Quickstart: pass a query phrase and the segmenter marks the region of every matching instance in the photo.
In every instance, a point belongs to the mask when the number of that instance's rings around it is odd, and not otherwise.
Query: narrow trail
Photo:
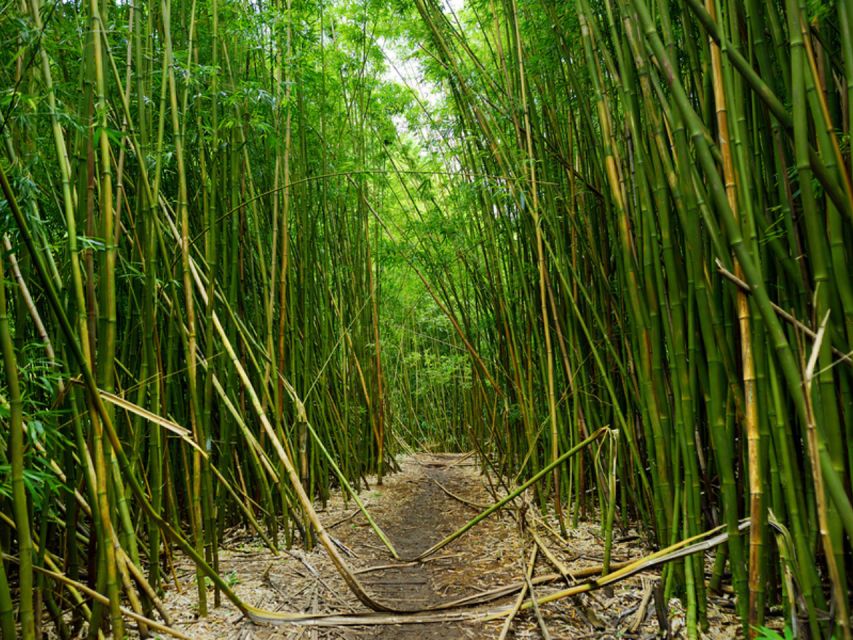
[[[437,554],[419,563],[395,561],[352,502],[346,502],[337,494],[319,515],[369,592],[379,600],[406,609],[417,610],[515,582],[520,574],[525,542],[511,512],[497,514]],[[372,484],[360,494],[372,516],[388,535],[402,558],[413,558],[465,523],[479,511],[475,506],[492,502],[474,457],[457,454],[419,454],[401,458],[399,472],[388,475],[383,485]],[[221,567],[235,582],[235,590],[250,603],[270,610],[298,612],[364,611],[364,607],[353,597],[321,547],[308,552],[296,548],[277,556],[262,547],[256,537],[241,529],[222,544]],[[183,561],[177,571],[180,593],[172,586],[166,601],[183,631],[200,640],[225,638],[263,640],[291,638],[414,639],[495,638],[496,623],[467,622],[315,628],[254,626],[225,601],[205,618],[195,618],[196,597],[192,583],[193,569]]]
[[[456,455],[422,457],[412,466],[407,479],[391,488],[385,497],[397,510],[384,514],[379,523],[389,536],[402,558],[416,557],[434,543],[464,524],[474,511],[448,495],[437,483],[457,495],[470,496],[484,494],[481,482],[463,467],[464,461]],[[463,578],[470,558],[458,553],[433,562],[409,564],[366,574],[364,582],[382,601],[391,602],[405,609],[422,609],[448,600],[447,587],[442,588],[434,577],[429,565],[439,566],[442,573],[450,573]],[[389,639],[400,638],[423,639],[477,636],[478,624],[451,623],[376,627],[368,638]],[[457,586],[466,587],[461,579]]]
[[[352,502],[336,494],[320,512],[321,519],[368,591],[375,597],[398,608],[415,611],[518,582],[531,551],[531,538],[522,533],[512,510],[497,513],[422,563],[395,561]],[[373,484],[359,494],[375,520],[383,528],[402,558],[415,557],[464,524],[492,500],[475,459],[456,454],[421,453],[401,458],[399,472],[387,476],[383,485]],[[255,536],[241,528],[222,541],[220,570],[234,582],[234,588],[245,601],[271,611],[326,613],[364,611],[363,605],[351,594],[322,547],[307,552],[297,548],[275,555],[265,548]],[[476,621],[340,627],[258,626],[247,620],[227,601],[212,609],[206,618],[197,618],[193,566],[183,559],[176,567],[165,600],[178,629],[197,640],[259,640],[340,638],[354,640],[498,638],[503,620],[486,623]],[[636,577],[599,592],[542,607],[551,638],[592,638],[625,635],[654,576]],[[572,573],[600,563],[602,551],[599,522],[582,520],[562,542],[542,531],[551,550]],[[712,638],[734,638],[738,627],[732,609],[727,605],[711,610]],[[515,618],[508,638],[542,638],[535,618],[526,611]],[[637,531],[627,530],[624,541],[614,544],[614,560],[642,555]],[[652,638],[659,628],[651,607],[642,606],[642,619],[630,637]],[[675,599],[669,603],[674,638],[683,627],[683,611]],[[554,571],[547,561],[540,558],[535,575]]]

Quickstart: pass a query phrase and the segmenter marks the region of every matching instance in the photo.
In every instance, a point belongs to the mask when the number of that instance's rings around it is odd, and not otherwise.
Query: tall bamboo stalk
[[[30,640],[35,638],[34,596],[33,587],[33,548],[31,536],[29,507],[24,482],[24,434],[21,391],[18,379],[19,373],[10,327],[6,294],[5,265],[5,257],[0,263],[0,347],[2,347],[5,374],[9,394],[10,424],[8,440],[8,455],[11,466],[11,481],[14,518],[17,535],[19,563],[18,578],[19,583],[18,610],[20,621],[22,639]],[[4,616],[4,628],[8,627],[8,617]]]
[[[20,515],[45,557],[65,560],[69,578],[88,578],[105,596],[75,608],[75,623],[121,635],[120,602],[145,610],[147,590],[128,579],[144,561],[152,588],[159,589],[164,551],[179,548],[196,562],[200,613],[208,596],[206,582],[248,611],[218,573],[218,544],[226,527],[243,523],[271,545],[314,542],[315,500],[325,501],[336,480],[354,489],[363,475],[388,473],[398,446],[475,450],[499,474],[530,486],[541,508],[554,510],[562,528],[598,513],[607,556],[618,527],[639,522],[650,543],[665,547],[723,523],[728,539],[712,563],[709,589],[731,580],[744,630],[753,634],[770,606],[806,618],[813,636],[829,634],[828,609],[844,634],[853,510],[849,491],[853,434],[851,238],[853,199],[849,139],[853,96],[852,0],[827,8],[805,1],[600,0],[469,3],[453,13],[439,0],[391,4],[275,0],[248,8],[215,0],[167,0],[146,6],[90,1],[78,17],[67,4],[22,0],[0,16],[0,36],[18,52],[0,67],[4,199],[20,231],[4,234],[5,251],[22,258],[3,308],[17,363],[23,422],[45,424],[40,445],[58,482],[81,494],[12,497],[16,522],[0,521],[0,546],[15,554]],[[696,554],[664,568],[665,595],[683,598],[690,638],[707,625],[704,559]],[[10,623],[5,591],[25,608],[26,565],[9,564],[0,585],[0,625]],[[407,88],[391,79],[394,46],[420,43],[411,61],[425,80]],[[604,424],[619,430],[598,452],[589,446],[554,466]],[[791,549],[765,544],[770,513],[792,533]],[[351,586],[370,607],[378,604],[335,555]],[[38,463],[25,438],[15,478]],[[58,629],[59,590],[42,593]],[[192,437],[164,437],[165,424],[188,426]],[[72,446],[58,435],[68,412]],[[55,351],[47,365],[35,357],[47,344]],[[8,419],[0,430],[11,441],[17,427]],[[66,509],[65,523],[41,518]],[[751,519],[748,551],[741,517]],[[321,527],[316,539],[337,553]],[[39,582],[31,580],[36,621]]]

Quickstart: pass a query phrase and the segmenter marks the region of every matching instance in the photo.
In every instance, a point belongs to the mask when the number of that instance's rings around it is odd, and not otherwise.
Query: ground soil
[[[485,501],[484,491],[476,491],[478,483],[458,465],[452,466],[458,460],[433,457],[424,459],[410,468],[408,477],[391,487],[386,497],[398,505],[398,509],[388,515],[379,523],[389,536],[401,557],[416,558],[432,544],[460,527],[475,514],[474,510],[447,495],[440,486],[457,494],[469,495]],[[425,609],[447,600],[455,585],[452,576],[464,571],[466,559],[458,553],[430,563],[417,563],[370,573],[364,576],[364,584],[383,601],[394,603],[407,609]],[[451,637],[480,637],[476,625],[465,625],[461,623],[434,623],[430,624],[375,627],[366,637],[381,639],[409,638],[440,639]],[[499,567],[480,567],[490,573]],[[511,529],[505,533],[512,538],[514,533]],[[442,584],[446,579],[451,578],[450,584]]]
[[[319,515],[369,592],[381,601],[405,610],[418,610],[521,581],[533,547],[529,529],[533,522],[549,552],[574,573],[601,563],[603,546],[597,520],[582,520],[561,540],[552,517],[542,516],[535,508],[507,510],[496,514],[422,563],[395,562],[353,503],[335,497]],[[386,532],[402,558],[413,558],[476,515],[480,506],[494,502],[487,480],[472,455],[418,454],[401,459],[399,472],[389,475],[381,486],[374,483],[360,494],[372,516]],[[243,530],[233,532],[223,544],[219,570],[235,584],[235,589],[246,602],[268,610],[295,612],[353,612],[365,610],[345,586],[322,547],[307,551],[295,549],[277,555],[264,548],[256,537]],[[247,620],[226,600],[205,618],[198,618],[193,566],[176,558],[177,563],[165,600],[176,628],[199,640],[215,638],[272,640],[280,638],[409,639],[498,638],[504,619],[488,622],[470,620],[421,624],[328,627],[261,626]],[[658,615],[651,594],[656,575],[635,576],[608,589],[542,606],[541,617],[551,638],[652,638],[659,633]],[[739,631],[729,600],[713,597],[709,606],[710,638],[735,638]],[[620,529],[613,553],[615,561],[640,557],[648,552],[636,530]],[[523,612],[514,618],[508,638],[542,638],[539,621],[531,612]],[[677,599],[661,606],[674,637],[682,635],[685,615]],[[540,551],[533,577],[555,571]],[[534,589],[537,596],[562,587],[564,583]],[[491,607],[512,605],[513,597],[490,603]]]

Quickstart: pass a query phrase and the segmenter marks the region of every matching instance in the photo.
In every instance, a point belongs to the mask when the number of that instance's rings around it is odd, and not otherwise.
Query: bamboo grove
[[[284,446],[306,493],[324,500],[333,485],[383,471],[385,434],[374,247],[367,205],[375,188],[363,175],[381,167],[383,146],[370,142],[382,127],[390,127],[371,47],[358,23],[316,6],[276,2],[260,8],[225,2],[77,3],[5,2],[0,19],[3,54],[4,275],[8,288],[0,302],[0,330],[5,358],[0,546],[20,564],[4,563],[0,578],[0,617],[4,637],[14,637],[15,617],[27,639],[51,619],[59,636],[70,637],[86,622],[89,636],[125,633],[120,605],[149,614],[177,550],[165,531],[180,532],[187,548],[216,571],[219,537],[234,521],[246,522],[273,548],[312,538],[311,527],[271,443]],[[42,568],[107,595],[108,605],[45,577]],[[199,613],[206,613],[209,579],[198,570]]]
[[[612,540],[621,528],[640,523],[653,547],[665,548],[722,524],[729,541],[706,558],[697,554],[663,568],[665,591],[686,603],[688,637],[707,627],[707,594],[731,587],[746,634],[755,634],[769,611],[782,612],[795,631],[811,637],[850,637],[853,431],[853,223],[850,138],[853,97],[852,0],[467,0],[463,3],[299,0],[164,0],[148,3],[7,0],[0,10],[3,252],[0,261],[0,341],[4,364],[0,415],[0,626],[4,637],[35,637],[50,625],[59,637],[124,637],[128,611],[151,618],[177,553],[195,561],[200,616],[224,595],[238,602],[218,568],[218,547],[226,529],[240,523],[271,547],[322,543],[364,604],[381,610],[349,572],[318,523],[311,503],[393,469],[393,454],[409,446],[478,449],[482,462],[513,485],[531,482],[542,509],[553,509],[564,532],[583,518],[600,518],[607,570]],[[390,42],[403,43],[437,98],[391,80]],[[586,448],[606,426],[616,436]]]
[[[800,616],[810,637],[848,637],[852,526],[850,496],[852,290],[850,286],[853,209],[850,141],[853,53],[850,26],[852,3],[668,0],[499,1],[472,3],[468,14],[454,15],[432,0],[416,0],[437,65],[431,70],[449,86],[457,112],[456,158],[472,177],[458,183],[458,197],[482,213],[470,217],[466,231],[479,256],[463,258],[463,272],[475,291],[459,308],[467,326],[476,326],[485,368],[478,375],[485,396],[496,379],[490,414],[476,427],[479,440],[490,442],[504,473],[528,475],[603,424],[621,432],[615,467],[591,456],[563,468],[541,492],[568,527],[587,508],[598,508],[605,537],[612,535],[613,517],[641,519],[661,546],[725,523],[731,537],[707,576],[700,555],[668,569],[666,587],[687,602],[689,636],[705,625],[706,594],[730,580],[745,630],[756,633],[769,607],[783,606],[788,620]],[[737,534],[741,517],[750,519],[749,533]]]

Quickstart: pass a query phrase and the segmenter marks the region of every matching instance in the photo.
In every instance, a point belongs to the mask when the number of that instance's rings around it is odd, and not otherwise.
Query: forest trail
[[[853,62],[853,0],[463,0],[95,1],[5,0],[0,20],[0,324],[0,638],[63,640],[83,634],[126,640],[175,624],[191,639],[500,637],[503,622],[455,623],[506,615],[505,638],[650,639],[657,633],[697,640],[745,635],[853,638]],[[376,518],[406,558],[428,548],[497,500],[503,509],[422,562],[406,564],[369,525]],[[351,484],[367,504],[371,517],[339,494]],[[414,620],[452,620],[456,626],[425,626]]]
[[[476,513],[474,509],[451,497],[442,488],[473,503],[487,503],[489,498],[479,476],[470,472],[473,459],[452,455],[421,455],[406,465],[405,475],[389,485],[384,497],[394,508],[383,514],[379,524],[389,536],[401,557],[408,558],[417,557],[434,543],[460,527]],[[406,609],[417,610],[437,605],[457,595],[467,595],[477,591],[468,583],[472,577],[469,567],[483,559],[476,556],[488,555],[495,541],[490,534],[485,541],[476,533],[464,548],[439,553],[438,557],[430,561],[393,567],[365,574],[364,583],[380,600]],[[473,637],[483,637],[482,625],[457,623],[432,623],[434,624],[376,626],[367,637],[381,639],[435,639]],[[486,577],[491,586],[499,586],[492,577],[499,564],[482,568],[473,577]],[[517,542],[516,532],[510,529],[504,542]],[[500,533],[493,528],[489,533]]]
[[[336,494],[319,515],[367,590],[380,601],[400,609],[416,611],[520,581],[532,543],[519,527],[516,510],[499,512],[423,562],[395,562],[355,505]],[[401,458],[399,471],[387,476],[383,485],[372,484],[359,494],[372,516],[389,537],[402,558],[415,557],[472,519],[482,506],[493,501],[475,457],[458,454],[419,453]],[[296,548],[276,556],[263,547],[255,536],[241,528],[222,541],[219,569],[234,582],[235,589],[248,603],[272,611],[325,613],[364,611],[364,607],[353,597],[321,547],[308,552]],[[165,601],[174,616],[175,628],[198,640],[259,640],[341,638],[351,640],[498,638],[503,620],[487,623],[476,621],[340,627],[256,626],[244,618],[226,600],[205,618],[197,618],[193,566],[182,560],[174,576],[182,590],[178,593],[173,579]],[[602,591],[542,607],[551,638],[601,637],[627,630],[653,577],[636,577],[616,585],[611,593]],[[562,543],[546,530],[549,519],[536,515],[549,548],[573,573],[600,564],[602,549],[598,522],[582,520]],[[508,638],[542,638],[536,618],[527,611],[517,615]],[[630,529],[614,546],[615,561],[642,553],[636,532]],[[734,638],[736,625],[729,612],[713,607],[715,638]],[[652,637],[658,626],[652,607],[646,608],[636,637]],[[676,600],[670,602],[671,623],[677,633],[683,626],[683,611]],[[554,571],[540,555],[534,576]]]
[[[395,561],[352,501],[346,503],[336,494],[320,512],[321,520],[341,547],[366,589],[380,601],[401,609],[416,611],[518,581],[525,543],[511,511],[496,515],[444,549],[420,563]],[[413,558],[467,522],[479,511],[475,506],[492,502],[475,458],[469,455],[421,453],[401,458],[398,472],[387,475],[382,486],[371,479],[370,487],[359,494],[374,519],[386,533],[402,558]],[[237,592],[250,603],[269,610],[296,612],[358,611],[365,609],[350,593],[321,547],[308,552],[296,548],[277,557],[243,529],[224,540],[221,552],[221,570],[232,577]],[[499,623],[453,622],[310,629],[292,626],[262,627],[247,621],[226,601],[202,620],[194,615],[196,599],[191,565],[183,564],[178,568],[179,595],[172,584],[166,605],[174,612],[178,629],[200,640],[224,638],[269,640],[281,638],[414,639],[484,638],[498,635]]]
[[[334,495],[319,515],[369,592],[395,608],[415,611],[518,581],[525,544],[512,512],[499,513],[422,563],[395,562],[351,500],[346,505],[340,495]],[[369,488],[359,493],[372,517],[386,533],[402,558],[413,558],[467,522],[479,511],[475,506],[492,502],[475,458],[469,455],[421,453],[401,458],[398,472],[387,475],[382,486],[371,480]],[[255,537],[241,528],[222,543],[220,560],[222,574],[231,576],[238,593],[253,605],[275,611],[304,612],[358,611],[365,609],[350,593],[321,547],[308,552],[295,548],[276,557]],[[177,628],[200,640],[219,638],[259,639],[300,638],[442,639],[494,637],[499,631],[499,623],[455,622],[309,629],[292,626],[262,627],[248,622],[226,601],[202,620],[195,617],[196,596],[191,565],[182,562],[177,574],[182,593],[177,593],[173,582],[166,599],[168,608],[175,614]]]

